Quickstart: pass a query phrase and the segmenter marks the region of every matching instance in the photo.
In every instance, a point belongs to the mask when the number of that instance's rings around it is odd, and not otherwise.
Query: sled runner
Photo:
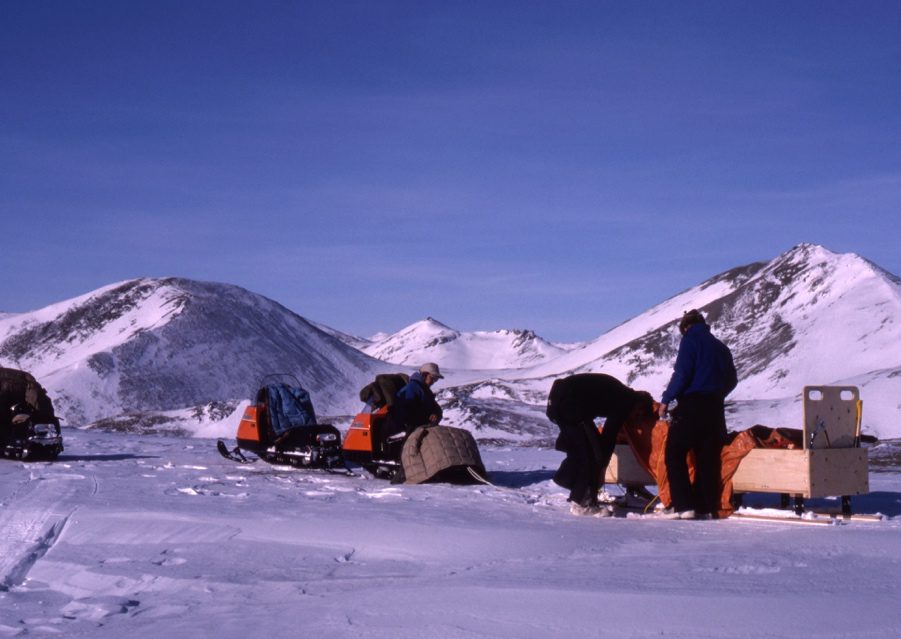
[[[60,429],[60,424],[54,413],[52,402],[45,390],[30,373],[14,369],[0,368],[0,454],[7,457],[25,460],[53,460],[63,451],[63,442]]]
[[[269,375],[262,381],[250,404],[245,410],[238,427],[236,438],[238,446],[230,450],[222,440],[217,441],[217,448],[224,457],[240,463],[255,461],[244,454],[247,450],[268,463],[346,471],[340,447],[340,433],[333,425],[317,423],[315,412],[309,394],[293,375]],[[286,378],[294,384],[277,381],[278,378]]]

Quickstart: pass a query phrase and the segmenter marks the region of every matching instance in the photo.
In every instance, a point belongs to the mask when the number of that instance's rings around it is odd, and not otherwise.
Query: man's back
[[[574,375],[556,380],[553,384],[549,396],[549,416],[553,419],[552,414],[556,414],[556,418],[571,421],[579,421],[603,416],[605,417],[627,411],[634,402],[634,392],[617,379],[609,375],[597,373],[586,373]]]
[[[727,346],[713,335],[706,324],[695,324],[688,329],[681,341],[673,375],[664,395],[665,403],[682,396],[695,393],[721,394],[724,398],[737,386],[737,375],[731,352]]]

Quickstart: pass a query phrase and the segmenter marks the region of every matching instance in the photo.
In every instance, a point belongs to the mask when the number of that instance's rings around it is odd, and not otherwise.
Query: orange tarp
[[[723,448],[721,456],[721,499],[720,508],[717,514],[720,518],[728,517],[734,510],[732,499],[733,488],[732,479],[743,457],[753,448],[800,448],[800,431],[789,429],[774,429],[759,425],[744,431],[729,434],[728,442]],[[656,481],[660,500],[666,508],[672,504],[664,457],[665,446],[669,428],[669,422],[664,420],[653,422],[626,422],[621,432],[624,438],[631,448],[637,460]],[[693,455],[689,452],[688,461],[690,479],[693,483],[695,468]]]

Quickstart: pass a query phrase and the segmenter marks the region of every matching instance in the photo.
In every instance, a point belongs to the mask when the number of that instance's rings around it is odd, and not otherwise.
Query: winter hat
[[[434,379],[442,379],[443,377],[440,372],[438,365],[434,363],[429,362],[422,365],[418,371],[422,374],[427,374],[431,375]]]
[[[684,313],[679,323],[679,327],[680,333],[684,335],[688,328],[696,324],[706,324],[704,317],[701,312],[695,309],[693,309]]]

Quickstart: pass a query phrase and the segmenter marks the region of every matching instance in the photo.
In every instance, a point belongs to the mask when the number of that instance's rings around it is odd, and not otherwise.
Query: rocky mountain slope
[[[114,424],[217,421],[233,413],[239,401],[250,397],[260,380],[270,373],[290,373],[312,392],[317,410],[325,415],[352,413],[360,406],[357,396],[346,389],[358,389],[387,366],[352,348],[272,300],[230,285],[169,278],[128,280],[34,312],[0,317],[0,365],[30,370],[50,392],[61,415],[72,425],[111,420]]]
[[[670,376],[679,341],[676,325],[683,312],[696,307],[706,315],[714,333],[731,346],[741,381],[732,396],[732,428],[739,429],[758,423],[792,427],[801,424],[800,394],[805,385],[858,385],[864,402],[864,430],[885,437],[901,437],[901,327],[901,279],[854,254],[836,254],[816,245],[802,244],[770,261],[735,268],[677,295],[581,347],[529,369],[507,372],[479,390],[484,396],[540,399],[555,377],[578,372],[606,372],[659,397]]]

